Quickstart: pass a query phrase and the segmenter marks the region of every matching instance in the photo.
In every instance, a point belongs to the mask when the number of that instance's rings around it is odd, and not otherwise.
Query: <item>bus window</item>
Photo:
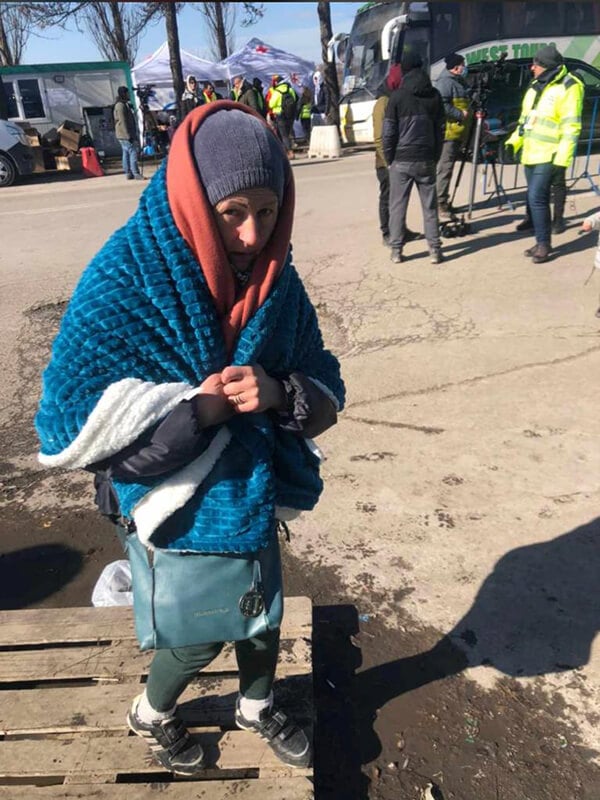
[[[600,23],[600,8],[597,3],[579,2],[565,2],[565,35],[588,34],[590,31],[597,30]]]
[[[545,38],[561,35],[563,30],[563,9],[561,3],[555,3],[550,6],[547,2],[505,2],[503,10],[503,29],[502,34],[504,38]]]
[[[432,23],[432,60],[436,61],[459,48],[461,42],[460,35],[460,15],[461,3],[457,2],[431,3]]]
[[[502,3],[498,2],[468,3],[458,2],[431,3],[432,23],[432,45],[433,49],[432,58],[434,62],[444,58],[448,54],[469,46],[481,40],[481,34],[484,30],[488,39],[493,40],[499,38]]]
[[[399,61],[406,55],[418,55],[422,60],[424,69],[428,71],[431,63],[430,59],[429,44],[429,27],[415,25],[407,28],[399,42],[401,52],[396,52],[394,60]]]
[[[348,92],[355,88],[365,87],[374,95],[385,75],[387,70],[387,61],[381,61],[381,32],[386,22],[398,14],[401,4],[391,3],[384,3],[380,7],[374,6],[364,13],[358,13],[354,23],[348,45],[345,62],[345,70],[344,91]]]

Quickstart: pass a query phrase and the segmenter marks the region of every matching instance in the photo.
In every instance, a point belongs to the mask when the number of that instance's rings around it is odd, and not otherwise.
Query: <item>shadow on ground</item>
[[[315,773],[318,800],[392,799],[416,783],[422,787],[443,767],[445,797],[482,800],[515,797],[545,800],[546,771],[550,770],[554,800],[600,797],[600,777],[590,761],[592,754],[578,743],[578,732],[566,721],[565,704],[558,694],[549,698],[536,683],[524,687],[509,678],[542,676],[570,670],[585,694],[585,678],[576,671],[589,661],[592,643],[600,627],[600,600],[597,590],[600,568],[600,518],[552,540],[511,550],[501,558],[480,588],[469,612],[444,636],[408,626],[391,631],[377,615],[359,615],[354,604],[315,605],[313,622],[315,698],[317,716]],[[466,668],[478,665],[493,667],[507,676],[488,692],[460,676]],[[472,782],[474,773],[494,775],[504,788],[498,796],[493,781],[486,789]],[[302,594],[312,590],[311,566],[302,577]],[[313,578],[318,589],[315,604],[327,583],[322,575]]]
[[[67,546],[60,544],[43,544],[10,552],[0,554],[0,608],[6,610],[24,608],[38,603],[54,594],[72,580],[81,568],[83,560],[81,553]]]

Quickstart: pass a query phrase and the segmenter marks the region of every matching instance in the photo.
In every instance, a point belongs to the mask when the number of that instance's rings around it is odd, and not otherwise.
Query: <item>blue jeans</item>
[[[525,166],[525,173],[528,187],[527,192],[527,202],[530,210],[536,241],[539,244],[551,245],[551,222],[550,201],[551,183],[553,175],[553,163],[549,163]]]
[[[122,162],[124,173],[127,174],[135,175],[139,174],[138,163],[137,159],[138,155],[137,144],[125,139],[118,139],[122,149]]]

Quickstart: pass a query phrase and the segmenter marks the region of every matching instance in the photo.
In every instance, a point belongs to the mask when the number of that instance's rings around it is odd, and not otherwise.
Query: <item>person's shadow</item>
[[[81,553],[65,545],[54,543],[47,543],[0,554],[0,609],[5,610],[21,609],[38,604],[54,594],[68,583],[80,572],[83,562],[83,557]]]
[[[600,571],[600,517],[589,523],[549,541],[521,547],[510,551],[499,560],[480,588],[470,609],[457,624],[428,651],[379,664],[354,675],[353,680],[345,682],[359,706],[354,713],[354,725],[360,745],[360,759],[363,765],[378,757],[382,748],[373,726],[379,709],[394,698],[440,679],[458,674],[468,667],[481,665],[493,667],[506,675],[516,677],[541,675],[575,669],[588,663],[592,643],[600,627],[600,594],[598,590]],[[364,798],[355,785],[355,792],[347,797]]]

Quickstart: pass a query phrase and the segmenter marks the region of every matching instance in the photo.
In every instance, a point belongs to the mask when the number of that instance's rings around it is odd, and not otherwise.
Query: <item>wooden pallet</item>
[[[294,769],[282,764],[256,735],[235,729],[233,717],[237,685],[235,655],[229,645],[186,691],[180,700],[180,712],[194,735],[198,735],[208,757],[208,768],[195,779],[176,777],[151,760],[145,742],[128,731],[124,717],[133,697],[140,692],[153,654],[138,652],[130,607],[0,611],[0,800],[63,800],[81,798],[100,800],[156,800],[158,793],[167,800],[228,800],[308,800],[313,798],[312,771]],[[312,718],[311,608],[309,598],[287,598],[276,694],[307,724]]]

